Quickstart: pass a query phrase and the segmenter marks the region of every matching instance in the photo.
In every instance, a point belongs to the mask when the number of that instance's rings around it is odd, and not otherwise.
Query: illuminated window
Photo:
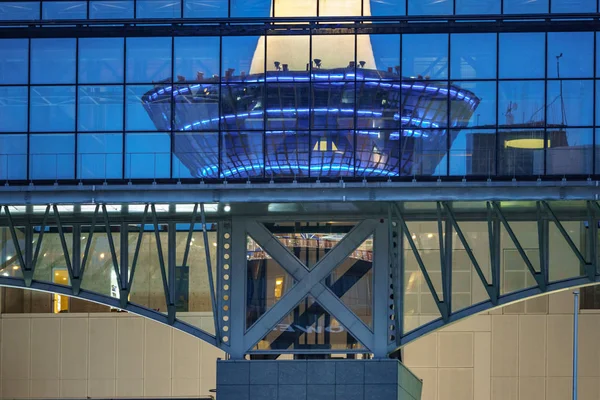
[[[275,278],[275,282],[274,295],[276,299],[279,299],[282,295],[283,289],[284,277],[282,276]]]
[[[69,298],[66,296],[58,294],[53,294],[53,313],[68,312],[69,308]],[[53,283],[63,285],[69,285],[70,283],[68,272],[66,268],[53,268]]]
[[[338,149],[336,145],[332,142],[328,142],[327,138],[323,137],[316,143],[313,149],[313,151],[338,151]]]

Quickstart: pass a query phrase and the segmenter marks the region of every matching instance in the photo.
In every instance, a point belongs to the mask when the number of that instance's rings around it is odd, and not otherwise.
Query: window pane
[[[499,84],[499,125],[517,125],[528,124],[538,126],[543,126],[544,122],[544,110],[545,106],[544,97],[544,81],[501,81]]]
[[[44,1],[43,4],[42,15],[43,19],[49,20],[52,19],[87,19],[87,5],[85,1]]]
[[[76,50],[76,39],[31,39],[31,84],[58,83],[75,83],[75,78],[76,60],[75,56]]]
[[[319,4],[319,16],[362,16],[361,4],[361,0],[356,0],[332,1],[321,0]]]
[[[0,135],[0,180],[6,180],[10,179],[15,180],[22,180],[26,179],[27,169],[26,170],[27,156],[27,135],[5,135]]]
[[[548,128],[547,135],[548,139],[547,160],[547,169],[546,173],[549,175],[586,175],[592,173],[592,166],[593,162],[592,157],[593,129],[589,128],[582,129],[568,128]]]
[[[192,133],[188,133],[178,132],[173,135],[174,144],[173,173],[173,178],[190,178],[194,177],[203,178],[218,178],[218,165],[219,157],[218,150],[219,134],[214,132]]]
[[[350,130],[336,131],[317,131],[311,131],[310,166],[310,176],[318,178],[323,177],[354,176],[354,162],[355,158],[354,149],[354,131]]]
[[[438,176],[447,174],[447,164],[446,157],[447,149],[446,130],[411,128],[413,129],[404,129],[400,140],[401,156],[400,173],[404,176]]]
[[[181,0],[137,0],[137,10],[136,17],[141,19],[146,18],[177,18],[181,17]]]
[[[170,170],[170,136],[166,133],[130,133],[126,135],[126,149],[125,168],[126,178],[168,178]]]
[[[123,149],[122,134],[78,134],[77,164],[78,178],[83,179],[109,179],[122,178],[122,158]]]
[[[354,80],[355,61],[364,61],[369,65],[375,65],[373,53],[371,48],[367,46],[361,46],[360,52],[355,56],[356,40],[354,35],[330,35],[316,36],[312,36],[312,46],[313,70],[322,69],[343,68],[346,75],[338,78],[332,77],[332,79],[347,79]],[[363,41],[368,40],[368,36],[363,36]],[[331,49],[337,49],[333,52]],[[334,74],[339,76],[339,73]]]
[[[226,130],[251,129],[263,129],[263,121],[264,103],[263,99],[264,83],[258,83],[245,85],[236,83],[227,84],[221,86],[221,129]]]
[[[149,93],[155,93],[153,86],[147,85],[145,86],[127,86],[126,91],[126,130],[139,130],[143,131],[166,130],[170,130],[171,112],[171,94],[167,93],[161,97],[154,99],[143,97]],[[143,99],[148,100],[145,104]],[[143,104],[147,107],[146,109]]]
[[[583,77],[593,77],[593,59],[594,37],[592,32],[582,32],[554,33],[550,32],[548,35],[548,78]]]
[[[403,76],[410,77],[429,77],[432,79],[440,79],[447,78],[448,74],[448,35],[444,34],[408,34],[403,36],[402,48]]]
[[[180,131],[201,131],[218,130],[219,126],[219,84],[213,84],[199,85],[201,84],[187,85],[183,84],[174,86],[181,92],[174,99],[174,104],[175,108],[174,113],[173,130]],[[166,112],[165,104],[160,104],[162,101],[158,99],[152,99],[152,106],[148,108],[152,114],[154,114]],[[163,126],[167,129],[168,126],[162,122],[158,125]]]
[[[370,65],[366,63],[363,68],[372,69],[376,69],[380,71],[390,71],[393,73],[398,74],[397,68],[400,66],[400,35],[388,34],[384,35],[358,35],[357,40],[357,47],[359,67],[362,56],[367,49],[371,49],[374,54],[374,58],[375,64]]]
[[[456,0],[456,14],[500,14],[500,9],[501,1],[495,0]]]
[[[134,10],[133,0],[106,0],[104,1],[90,1],[90,19],[120,19],[133,18]]]
[[[521,14],[548,13],[548,0],[503,0],[503,12],[506,14]]]
[[[251,36],[247,37],[222,37],[222,68],[221,75],[224,80],[229,76],[238,77],[245,74],[264,73],[264,56],[260,56],[264,53],[264,37],[256,37]],[[259,55],[254,59],[255,52]]]
[[[184,0],[184,18],[222,18],[228,16],[228,0]]]
[[[498,175],[509,176],[529,176],[542,175],[544,172],[544,129],[529,129],[501,130],[499,133],[498,156]]]
[[[75,130],[75,86],[69,86],[54,87],[48,86],[39,86],[30,88],[31,113],[30,116],[30,130],[40,132],[70,132]]]
[[[73,179],[74,175],[74,134],[34,134],[30,136],[30,179],[36,180]]]
[[[220,45],[218,37],[177,37],[175,40],[175,72],[176,80],[180,81],[182,77],[184,81],[204,81],[210,79],[214,75],[219,75],[219,47]]]
[[[365,9],[369,3],[371,10],[371,15],[376,16],[386,16],[405,15],[406,11],[406,0],[395,0],[379,1],[363,0]]]
[[[408,0],[408,11],[409,15],[453,15],[453,0]]]
[[[496,122],[496,82],[478,81],[473,82],[460,82],[455,85],[457,89],[456,94],[451,90],[450,94],[451,108],[451,113],[450,122],[452,127],[484,127],[491,128]]]
[[[0,42],[0,54],[3,54],[0,58],[0,84],[22,84],[27,83],[28,77],[28,48],[29,44],[27,39],[2,39]]]
[[[123,86],[79,86],[78,103],[78,131],[119,131],[123,129]]]
[[[312,110],[311,127],[323,129],[350,129],[354,128],[355,100],[355,85],[354,81],[342,82],[321,81],[315,80],[312,85]],[[372,110],[365,110],[365,117],[374,115]]]
[[[275,17],[298,17],[305,16],[305,17],[317,15],[317,4],[318,0],[304,0],[300,1],[290,0],[276,0],[273,5],[273,13]]]
[[[270,16],[270,0],[230,0],[231,13],[231,17],[266,17]]]
[[[81,38],[79,41],[79,67],[78,71],[79,75],[79,83],[119,83],[123,82],[124,76],[124,39],[120,38]]]
[[[451,37],[451,74],[453,79],[471,79],[496,78],[496,34],[453,34]]]
[[[456,137],[451,148],[450,155],[450,175],[457,176],[491,176],[495,175],[495,162],[496,130],[476,129],[478,130],[465,130],[455,133]]]
[[[18,1],[9,1],[7,2],[0,2],[0,20],[36,20],[40,19],[40,10],[39,1],[24,2]]]
[[[0,125],[0,132],[27,132],[27,114],[28,104],[27,87],[12,87],[0,87],[0,121],[3,121]]]
[[[152,38],[127,38],[127,82],[149,83],[167,81],[171,81],[171,38],[154,37]]]
[[[547,88],[547,125],[559,124],[561,125],[580,126],[592,125],[593,113],[593,81],[565,80],[567,81],[548,81]]]
[[[221,165],[221,177],[228,179],[240,179],[263,176],[264,169],[263,132],[250,132],[232,131],[232,132],[222,132]]]
[[[596,12],[596,0],[551,0],[551,13],[583,13]]]
[[[357,130],[355,133],[356,138],[355,155],[355,169],[356,177],[381,177],[398,176],[399,160],[399,135],[398,130],[393,131],[371,130]]]
[[[266,160],[265,175],[270,178],[287,177],[306,177],[309,173],[310,133],[303,131],[267,131],[265,138]]]
[[[544,63],[545,57],[545,33],[502,33],[499,39],[500,44],[499,55],[500,68],[499,75],[500,78],[542,78],[545,74],[545,67]]]

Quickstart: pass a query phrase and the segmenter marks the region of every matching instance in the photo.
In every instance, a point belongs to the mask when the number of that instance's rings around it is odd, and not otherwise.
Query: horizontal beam
[[[49,204],[136,203],[154,202],[161,203],[195,203],[199,202],[212,203],[274,203],[314,202],[413,201],[463,201],[574,200],[599,200],[600,181],[572,181],[564,182],[544,181],[538,182],[522,181],[516,182],[386,182],[363,183],[355,182],[315,183],[200,184],[172,184],[98,185],[10,186],[0,187],[0,203],[10,205]]]

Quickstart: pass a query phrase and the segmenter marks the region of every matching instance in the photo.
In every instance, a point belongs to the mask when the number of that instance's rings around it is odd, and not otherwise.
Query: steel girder
[[[572,287],[596,284],[600,278],[597,267],[600,206],[596,201],[573,203],[559,203],[541,200],[531,203],[506,203],[490,201],[471,209],[465,204],[442,201],[424,204],[425,208],[415,211],[403,203],[384,203],[385,211],[367,218],[353,217],[361,220],[311,269],[298,259],[265,224],[269,221],[308,221],[302,214],[252,216],[207,214],[203,203],[195,203],[188,212],[175,218],[172,214],[159,212],[155,203],[147,203],[138,214],[111,213],[106,204],[98,204],[87,215],[78,211],[64,212],[55,204],[44,206],[43,212],[14,214],[12,205],[1,206],[0,225],[9,232],[14,254],[11,262],[19,264],[23,277],[0,276],[0,285],[51,292],[92,301],[138,314],[180,329],[221,348],[235,358],[241,358],[250,353],[310,353],[324,350],[256,350],[255,345],[260,341],[307,296],[311,296],[361,343],[364,348],[330,352],[368,352],[381,359],[422,335],[479,312],[546,293]],[[183,321],[175,306],[176,230],[187,230],[182,265],[188,265],[194,228],[202,234],[210,303],[213,310],[214,335]],[[251,326],[246,326],[247,239],[248,235],[293,278],[295,284]],[[373,235],[373,267],[372,326],[367,326],[324,281],[367,238]],[[135,281],[143,235],[154,235],[163,293],[167,314],[128,301]],[[406,275],[408,254],[413,257],[439,316],[413,329],[406,326]],[[81,284],[89,272],[92,236],[106,234],[112,267],[118,283],[119,298],[86,290]],[[49,226],[56,230],[70,280],[70,285],[62,285],[37,279],[35,274]],[[459,284],[453,276],[459,266],[454,258],[457,247],[464,251],[474,277],[483,286],[485,298],[463,308],[452,307],[454,287]],[[503,290],[503,242],[509,244],[524,266],[522,272],[531,276],[533,284],[511,291]],[[421,221],[435,222],[434,234],[437,238],[440,277],[437,284],[432,274],[431,257],[427,258],[410,225]],[[570,275],[555,279],[552,272],[556,267],[549,243],[551,233],[568,248],[577,264]],[[475,221],[487,225],[486,233],[490,259],[484,261],[473,246],[463,224]],[[518,232],[517,221],[528,221],[536,224],[535,245],[524,246]],[[208,225],[218,221],[217,264],[212,265],[208,235]],[[578,221],[586,229],[585,239],[575,240],[564,222]],[[328,212],[319,216],[309,216],[312,221],[335,221],[339,216]],[[127,239],[131,225],[149,228],[139,230],[130,244]],[[167,254],[163,253],[161,229],[167,228]],[[82,234],[90,235],[83,249],[78,248]],[[116,231],[121,232],[118,251],[112,233]],[[73,245],[69,246],[67,232],[73,235]],[[539,265],[532,260],[537,251]],[[348,220],[348,215],[342,214],[339,220]]]

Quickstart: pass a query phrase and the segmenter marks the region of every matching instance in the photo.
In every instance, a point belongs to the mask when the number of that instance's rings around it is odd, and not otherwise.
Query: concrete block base
[[[396,360],[361,360],[287,360],[275,361],[257,360],[247,361],[218,360],[217,365],[217,400],[381,400],[421,400],[422,381],[415,376],[402,364]]]

